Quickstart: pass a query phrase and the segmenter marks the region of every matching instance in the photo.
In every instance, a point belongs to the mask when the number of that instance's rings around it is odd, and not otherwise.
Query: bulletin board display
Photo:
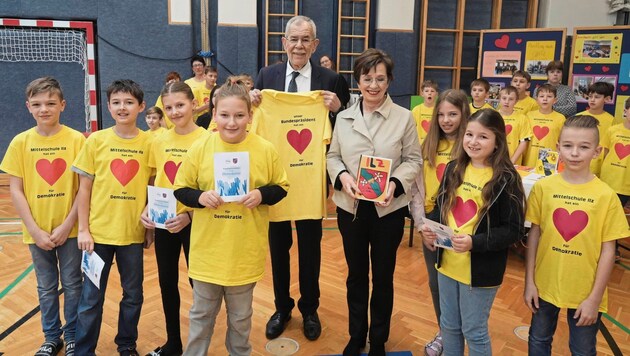
[[[576,98],[578,113],[588,109],[587,87],[594,82],[604,81],[613,84],[615,88],[612,98],[605,104],[604,109],[615,117],[614,123],[622,122],[625,101],[630,97],[630,26],[615,26],[613,27],[578,27],[574,29],[570,70],[568,85],[571,87]]]
[[[566,37],[566,29],[505,29],[501,30],[481,30],[480,39],[477,76],[490,81],[490,92],[488,98],[488,102],[496,107],[498,103],[498,93],[504,87],[510,84],[513,73],[518,70],[528,71],[532,78],[530,93],[535,88],[546,82],[546,66],[551,60],[563,60]]]

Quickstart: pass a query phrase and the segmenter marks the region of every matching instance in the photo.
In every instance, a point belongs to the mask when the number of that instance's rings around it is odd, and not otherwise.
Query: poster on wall
[[[621,55],[621,66],[619,72],[619,76],[618,83],[630,83],[630,54],[626,53]]]
[[[614,115],[615,119],[612,124],[617,124],[623,122],[624,115],[625,109],[625,103],[630,97],[630,96],[626,95],[617,95],[617,99],[615,103],[615,113]]]
[[[499,94],[501,89],[505,88],[505,83],[501,82],[489,82],[490,86],[490,89],[489,89],[487,102],[491,105],[496,109],[498,107],[500,96]]]
[[[521,51],[488,51],[484,52],[482,77],[502,77],[511,78],[514,72],[521,69],[520,65],[521,57]]]
[[[612,100],[606,102],[605,104],[613,104],[615,101],[615,94],[617,87],[617,75],[573,75],[572,89],[576,99],[576,102],[587,103],[588,101],[588,87],[592,84],[598,82],[606,82],[612,84],[614,88]]]
[[[532,79],[542,80],[546,80],[546,67],[548,63],[554,60],[554,57],[556,45],[556,41],[530,41],[526,43],[525,58],[525,64],[524,69],[531,75]]]
[[[623,33],[601,33],[599,34],[578,34],[575,39],[573,62],[577,64],[582,63],[596,63],[619,64],[622,46]]]

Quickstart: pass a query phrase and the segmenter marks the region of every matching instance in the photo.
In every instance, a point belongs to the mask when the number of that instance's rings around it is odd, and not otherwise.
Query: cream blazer
[[[369,155],[392,159],[391,177],[397,178],[402,184],[405,193],[394,199],[388,207],[382,207],[376,206],[377,214],[381,217],[406,206],[411,198],[411,186],[417,176],[421,176],[422,170],[422,163],[421,150],[414,120],[410,111],[396,104],[387,96],[385,102],[371,114],[376,121],[374,135],[370,134],[360,107],[362,100],[357,101],[354,105],[338,114],[329,151],[327,155],[327,170],[333,185],[341,171],[346,170],[355,180],[358,171],[360,155]],[[335,190],[333,196],[333,200],[338,207],[350,213],[355,214],[355,199],[343,191]]]

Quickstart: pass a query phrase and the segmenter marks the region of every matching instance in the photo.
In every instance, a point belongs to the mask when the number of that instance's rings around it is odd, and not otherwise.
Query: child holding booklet
[[[207,355],[216,320],[223,298],[226,303],[228,324],[226,347],[230,355],[243,355],[251,353],[250,339],[253,293],[256,282],[262,278],[268,246],[268,206],[277,203],[286,196],[289,184],[275,148],[268,141],[246,131],[247,124],[251,122],[251,104],[248,92],[242,84],[226,82],[217,96],[213,116],[218,128],[218,134],[209,135],[198,140],[191,146],[175,180],[175,195],[180,202],[194,209],[190,244],[189,275],[193,280],[194,301],[190,313],[190,330],[185,355]],[[237,202],[226,203],[217,192],[215,172],[216,154],[224,152],[249,155],[248,179],[251,190]]]
[[[520,178],[509,158],[504,121],[499,113],[491,109],[482,109],[470,117],[466,126],[462,144],[453,152],[454,160],[448,164],[437,196],[436,207],[428,218],[449,226],[455,233],[452,239],[453,250],[438,248],[437,263],[441,315],[440,323],[445,355],[462,355],[464,351],[464,339],[469,344],[469,355],[491,355],[492,351],[488,330],[488,319],[492,304],[505,272],[509,246],[520,239],[524,232],[524,218],[525,196]],[[436,234],[426,225],[422,225],[423,243],[429,250],[435,250]]]

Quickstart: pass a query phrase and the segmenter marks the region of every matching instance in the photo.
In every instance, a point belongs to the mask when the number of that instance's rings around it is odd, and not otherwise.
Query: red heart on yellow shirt
[[[619,159],[623,159],[627,156],[630,155],[630,143],[629,145],[625,145],[621,143],[616,143],[614,147],[616,153],[619,158]]]
[[[177,163],[179,164],[174,164],[176,163],[172,161],[166,161],[164,165],[164,171],[168,179],[171,183],[173,185],[179,168],[181,166],[181,162]]]
[[[588,223],[588,217],[587,213],[581,210],[576,210],[572,213],[569,213],[565,208],[558,208],[553,213],[553,219],[554,225],[564,240],[568,242],[584,230]]]
[[[421,123],[421,125],[425,132],[428,133],[430,125],[430,121],[424,120]]]
[[[460,227],[472,219],[477,213],[477,206],[476,202],[472,199],[470,199],[464,202],[462,198],[458,196],[456,200],[455,204],[451,211],[455,220],[457,227]]]
[[[36,169],[39,175],[51,186],[55,184],[58,179],[62,176],[66,169],[67,165],[64,159],[60,158],[56,158],[51,162],[46,159],[41,159],[36,162]]]
[[[510,124],[509,124],[505,125],[506,136],[507,135],[509,135],[510,134],[512,130],[512,125]]]
[[[549,127],[542,127],[537,125],[533,127],[533,132],[535,136],[539,141],[543,139],[549,132]]]
[[[114,159],[110,164],[110,169],[112,173],[119,182],[125,187],[135,176],[139,170],[139,163],[136,159],[131,159],[125,162],[121,159]]]
[[[301,155],[308,146],[312,138],[312,132],[308,129],[304,129],[299,132],[296,130],[290,130],[287,134],[287,140],[292,147]]]
[[[439,182],[441,182],[443,177],[446,166],[445,162],[440,164],[438,164],[436,168],[436,175]]]

